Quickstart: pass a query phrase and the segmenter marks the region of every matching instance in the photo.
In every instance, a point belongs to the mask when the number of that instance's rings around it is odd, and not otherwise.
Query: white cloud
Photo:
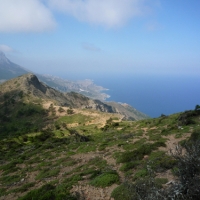
[[[150,0],[48,0],[50,7],[64,12],[67,14],[74,16],[76,18],[81,21],[89,22],[95,24],[99,24],[108,27],[113,27],[120,26],[127,22],[130,18],[140,16],[145,14],[151,10],[151,6],[155,6],[159,0],[151,0],[151,2],[148,1]]]
[[[43,4],[41,0],[0,0],[0,32],[37,32],[51,29],[55,26],[55,22],[53,17],[49,9]]]
[[[0,51],[6,52],[10,52],[14,51],[12,48],[6,45],[2,44],[0,44]]]

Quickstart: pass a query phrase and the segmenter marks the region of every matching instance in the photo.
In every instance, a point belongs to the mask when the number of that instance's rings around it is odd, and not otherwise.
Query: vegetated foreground
[[[193,167],[192,176],[186,169],[189,161],[192,166],[194,163],[199,164],[198,143],[193,145],[194,141],[199,139],[200,110],[188,111],[168,116],[163,115],[159,118],[136,121],[121,121],[121,115],[106,113],[84,109],[83,110],[56,106],[51,102],[41,103],[18,103],[17,106],[14,102],[6,101],[8,103],[1,104],[0,117],[0,132],[0,199],[40,200],[60,200],[64,199],[71,200],[82,199],[103,200],[110,199],[121,200],[144,199],[191,199],[198,199],[199,191],[194,191],[186,184],[191,183],[195,186],[199,183],[198,174],[200,169]],[[186,150],[180,151],[180,147],[186,145]],[[179,143],[179,149],[175,148]]]

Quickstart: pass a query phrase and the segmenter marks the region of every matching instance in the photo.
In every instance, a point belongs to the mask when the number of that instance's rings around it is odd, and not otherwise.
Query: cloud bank
[[[67,16],[71,16],[81,21],[106,27],[111,28],[115,27],[119,27],[123,25],[132,18],[141,16],[145,15],[151,11],[153,7],[157,6],[157,5],[160,0],[0,0],[0,32],[39,32],[43,31],[50,30],[56,26],[56,22],[53,15],[57,12],[64,12]]]
[[[0,0],[0,32],[36,32],[43,31],[51,29],[55,26],[55,22],[52,14],[50,10],[39,0]]]
[[[74,17],[81,21],[89,22],[89,23],[101,25],[108,27],[117,27],[122,25],[127,22],[130,18],[137,17],[145,14],[150,11],[151,6],[159,1],[160,0],[151,0],[150,4],[148,0],[48,0],[49,4],[51,8],[56,9]]]

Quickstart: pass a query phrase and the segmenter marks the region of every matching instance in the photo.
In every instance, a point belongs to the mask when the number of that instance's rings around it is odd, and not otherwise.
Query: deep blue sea
[[[138,110],[152,117],[158,117],[162,114],[169,115],[177,112],[181,112],[187,110],[194,109],[196,104],[200,104],[200,77],[196,76],[165,76],[147,76],[143,75],[137,76],[123,76],[111,76],[97,77],[94,79],[94,83],[102,86],[109,89],[106,93],[112,96],[106,100],[109,101],[114,101],[121,102],[129,104]]]
[[[92,79],[96,85],[102,86],[110,90],[104,92],[112,96],[106,100],[109,101],[113,101],[127,103],[129,104],[138,110],[152,117],[158,117],[162,114],[167,115],[187,110],[194,109],[197,104],[200,104],[200,76],[196,75],[191,76],[191,75],[140,75],[131,75],[120,74],[116,75],[104,74],[103,76],[97,75],[90,76],[86,78]]]

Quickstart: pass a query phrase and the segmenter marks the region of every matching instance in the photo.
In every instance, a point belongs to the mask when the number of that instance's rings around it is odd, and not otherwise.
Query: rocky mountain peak
[[[24,85],[26,85],[27,89],[31,90],[29,89],[31,88],[33,89],[34,87],[34,91],[36,89],[42,92],[42,93],[46,93],[47,87],[48,86],[43,85],[34,74],[28,73],[30,74],[27,74],[21,77],[25,78],[24,79]]]
[[[5,56],[4,52],[0,51],[0,63],[2,64],[3,63],[10,64],[11,63],[9,59]]]

